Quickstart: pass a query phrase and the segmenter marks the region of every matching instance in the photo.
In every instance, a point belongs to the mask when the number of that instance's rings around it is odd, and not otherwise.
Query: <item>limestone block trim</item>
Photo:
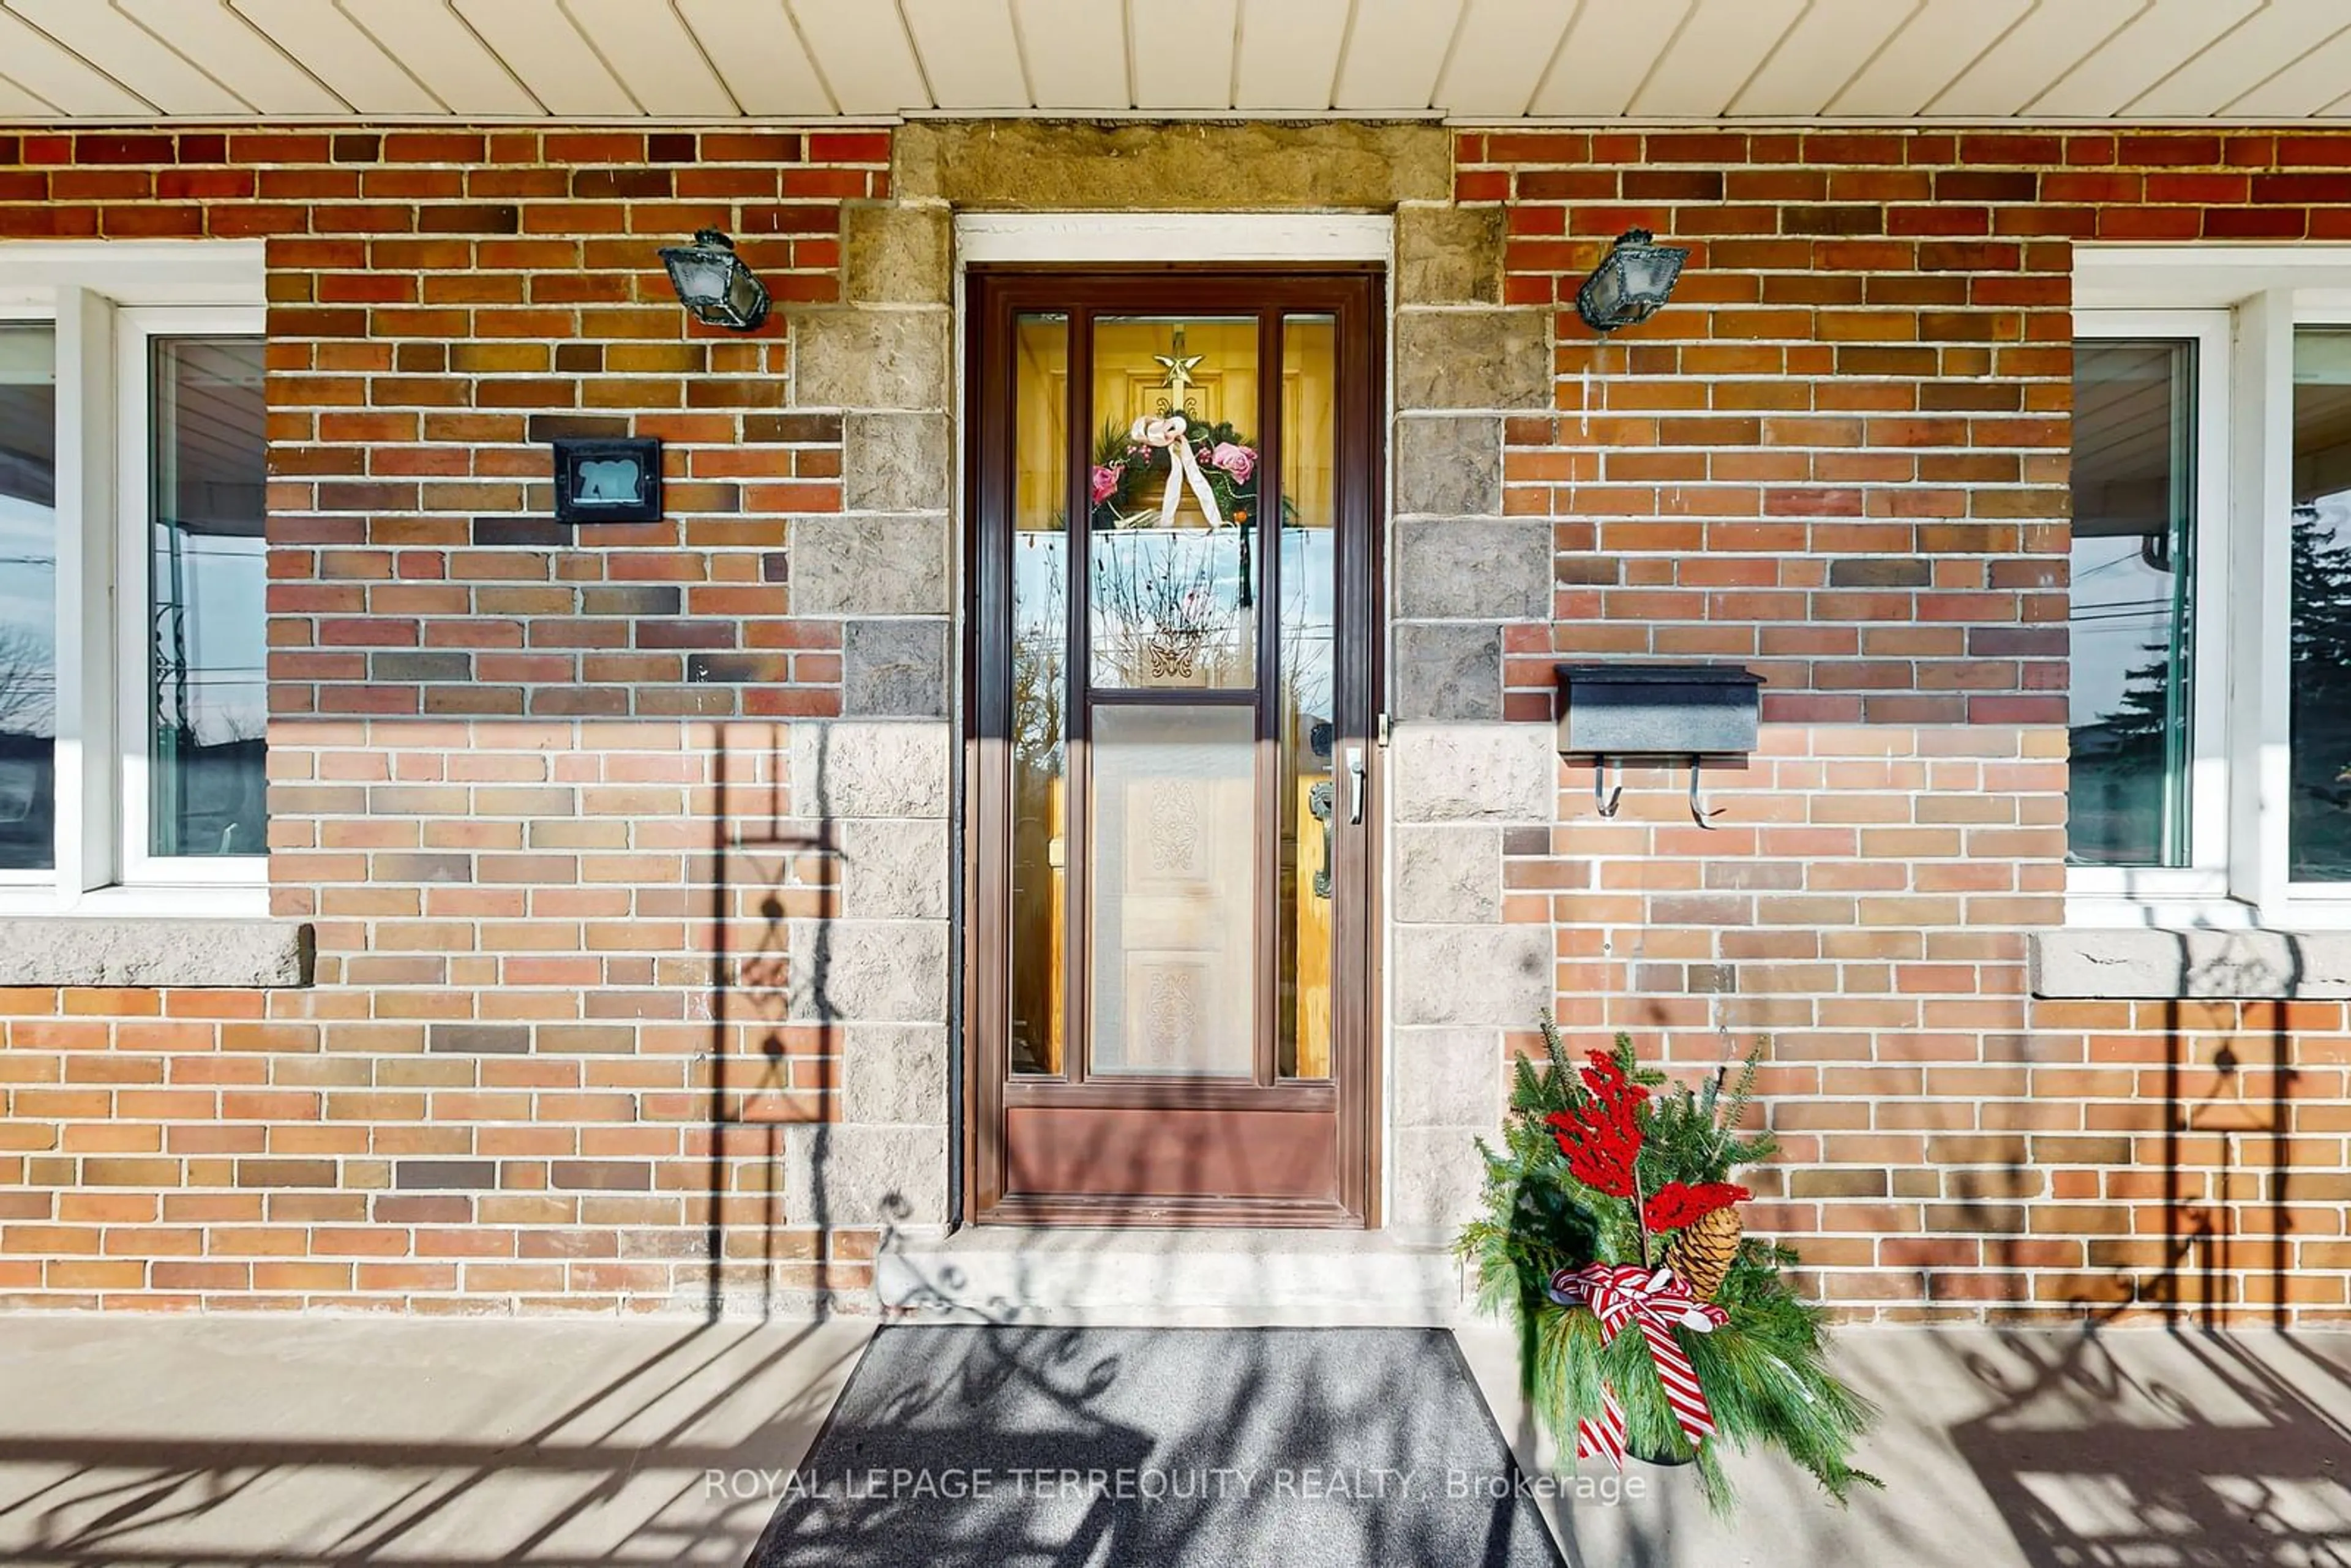
[[[2032,933],[2029,945],[2029,984],[2033,996],[2050,998],[2138,999],[2314,999],[2351,998],[2351,931],[2297,932],[2248,929],[2069,928]]]
[[[1237,189],[1258,209],[1389,210],[1406,201],[1446,202],[1453,196],[1453,133],[1436,122],[1354,120],[1101,122],[1000,120],[909,121],[893,131],[892,192],[901,201],[943,200],[957,207],[1043,212],[1080,204],[1107,210],[1176,210],[1221,214],[1233,206]]]
[[[1447,305],[1498,306],[1501,303],[1506,231],[1501,206],[1459,206],[1447,203],[1404,203],[1397,208],[1395,290],[1397,299],[1422,308]]]
[[[813,306],[788,310],[790,347],[790,404],[794,409],[857,412],[943,412],[949,406],[956,367],[948,308],[937,305],[853,302],[845,306]]]
[[[315,946],[313,927],[306,923],[262,919],[48,916],[0,918],[0,987],[192,988],[247,989],[308,987],[312,982]]]
[[[1452,304],[1435,305],[1399,299],[1394,310],[1394,396],[1399,411],[1417,413],[1518,413],[1552,410],[1554,395],[1552,314],[1548,309]]]

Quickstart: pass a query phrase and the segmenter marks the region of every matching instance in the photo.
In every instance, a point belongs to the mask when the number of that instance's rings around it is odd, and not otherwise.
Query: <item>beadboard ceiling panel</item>
[[[2033,0],[1927,0],[1825,107],[1829,113],[1875,118],[1896,118],[1920,112],[2038,6]],[[2058,0],[2069,5],[2077,0]]]
[[[1508,119],[1526,115],[1582,5],[1549,0],[1468,0],[1437,88],[1437,103],[1472,115]]]
[[[371,114],[432,114],[434,110],[452,115],[531,115],[546,111],[520,85],[514,74],[453,11],[439,4],[418,5],[412,0],[341,0],[338,5],[320,5],[318,0],[234,0],[239,10],[360,111]]]
[[[1123,0],[1014,0],[1014,14],[1028,71],[1033,106],[1054,105],[1075,110],[1117,111],[1128,109],[1134,103]]]
[[[732,115],[737,108],[700,44],[677,10],[665,4],[648,5],[643,0],[563,0],[565,9],[635,103],[652,116],[685,119]]]
[[[2193,118],[2218,114],[2351,26],[2351,7],[2337,0],[2272,0],[2123,107],[2123,112],[2135,115]]]
[[[1736,116],[1801,118],[1818,115],[1923,10],[1925,0],[1811,0],[1805,11],[1750,78],[1729,99],[1730,112]]]
[[[2261,0],[2157,0],[2118,36],[2071,66],[2032,107],[2035,112],[2053,116],[2082,116],[2113,112],[2112,106],[2133,102],[2262,8]]]
[[[601,52],[576,25],[560,0],[454,0],[457,16],[507,66],[533,97],[555,116],[589,118],[628,115],[643,111]]]
[[[2066,6],[2038,5],[2022,18],[1929,104],[1929,113],[2001,118],[2014,115],[2047,90],[2075,61],[2097,52],[2103,44],[2148,12],[2150,0],[2068,0]]]
[[[238,98],[266,114],[330,115],[350,113],[350,106],[222,0],[118,0],[121,13],[216,81],[230,85]]]
[[[0,119],[119,120],[372,118],[695,121],[946,114],[1431,114],[1469,120],[1645,121],[2351,121],[2351,0],[1186,0],[1177,6],[1144,0],[0,0]]]
[[[1639,17],[1604,5],[1581,7],[1560,42],[1549,70],[1531,102],[1530,112],[1544,116],[1614,118],[1622,114],[1664,57],[1683,38],[1699,7],[1698,0],[1658,0],[1653,10]],[[1731,51],[1706,50],[1718,62]],[[1765,5],[1776,0],[1754,0]]]
[[[50,105],[53,112],[63,116],[98,118],[120,117],[146,118],[157,110],[89,61],[12,12],[0,9],[0,83]]]
[[[1233,63],[1238,12],[1238,0],[1187,0],[1182,5],[1141,4],[1130,8],[1128,18],[1134,58],[1136,106],[1143,110],[1206,110],[1233,108]]]
[[[1244,0],[1236,65],[1236,105],[1245,110],[1314,110],[1330,109],[1346,34],[1350,5],[1347,0]]]
[[[784,0],[679,0],[679,15],[688,24],[744,115],[755,118],[826,117],[838,112],[797,29],[784,9]]]
[[[112,5],[98,0],[12,0],[11,10],[52,39],[98,67],[138,96],[172,116],[246,116],[258,109],[209,76],[186,55],[168,44]]]
[[[994,110],[1027,109],[1031,102],[1010,0],[904,0],[904,11],[932,92],[937,99]]]
[[[1781,46],[1806,9],[1806,0],[1698,0],[1669,44],[1648,62],[1640,78],[1620,84],[1625,97],[1618,105],[1644,117],[1681,118],[1720,112]]]
[[[897,5],[882,0],[789,0],[789,7],[821,75],[843,114],[881,115],[935,101],[920,68],[907,26]]]
[[[1463,0],[1353,0],[1333,101],[1340,110],[1416,110],[1434,104],[1437,86],[1463,10]]]

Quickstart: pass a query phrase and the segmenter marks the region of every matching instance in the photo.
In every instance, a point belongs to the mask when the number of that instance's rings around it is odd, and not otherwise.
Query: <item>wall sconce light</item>
[[[1618,238],[1608,255],[1580,287],[1576,299],[1577,313],[1588,326],[1604,334],[1646,320],[1667,302],[1689,252],[1685,248],[1655,245],[1650,231],[1634,228]]]
[[[717,229],[697,230],[692,245],[663,248],[659,253],[680,300],[699,322],[744,331],[757,329],[768,316],[770,301],[767,287],[738,256],[729,237]]]

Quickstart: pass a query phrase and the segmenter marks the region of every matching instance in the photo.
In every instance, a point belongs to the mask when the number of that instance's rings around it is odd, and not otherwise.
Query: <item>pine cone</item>
[[[1739,1249],[1743,1227],[1735,1207],[1724,1207],[1704,1215],[1678,1233],[1667,1248],[1667,1263],[1690,1293],[1702,1301],[1710,1300],[1719,1289]]]

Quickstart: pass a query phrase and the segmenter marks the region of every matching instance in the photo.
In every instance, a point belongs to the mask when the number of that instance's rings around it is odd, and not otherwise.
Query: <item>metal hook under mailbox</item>
[[[1613,818],[1618,814],[1624,791],[1622,779],[1623,763],[1618,762],[1618,781],[1613,792],[1604,792],[1604,779],[1607,765],[1606,757],[1596,757],[1593,762],[1593,791],[1596,813],[1603,818]]]
[[[1701,759],[1694,755],[1690,759],[1690,778],[1688,798],[1691,813],[1698,826],[1708,831],[1718,831],[1709,818],[1721,814],[1725,809],[1719,808],[1709,810],[1702,804],[1699,778]]]

